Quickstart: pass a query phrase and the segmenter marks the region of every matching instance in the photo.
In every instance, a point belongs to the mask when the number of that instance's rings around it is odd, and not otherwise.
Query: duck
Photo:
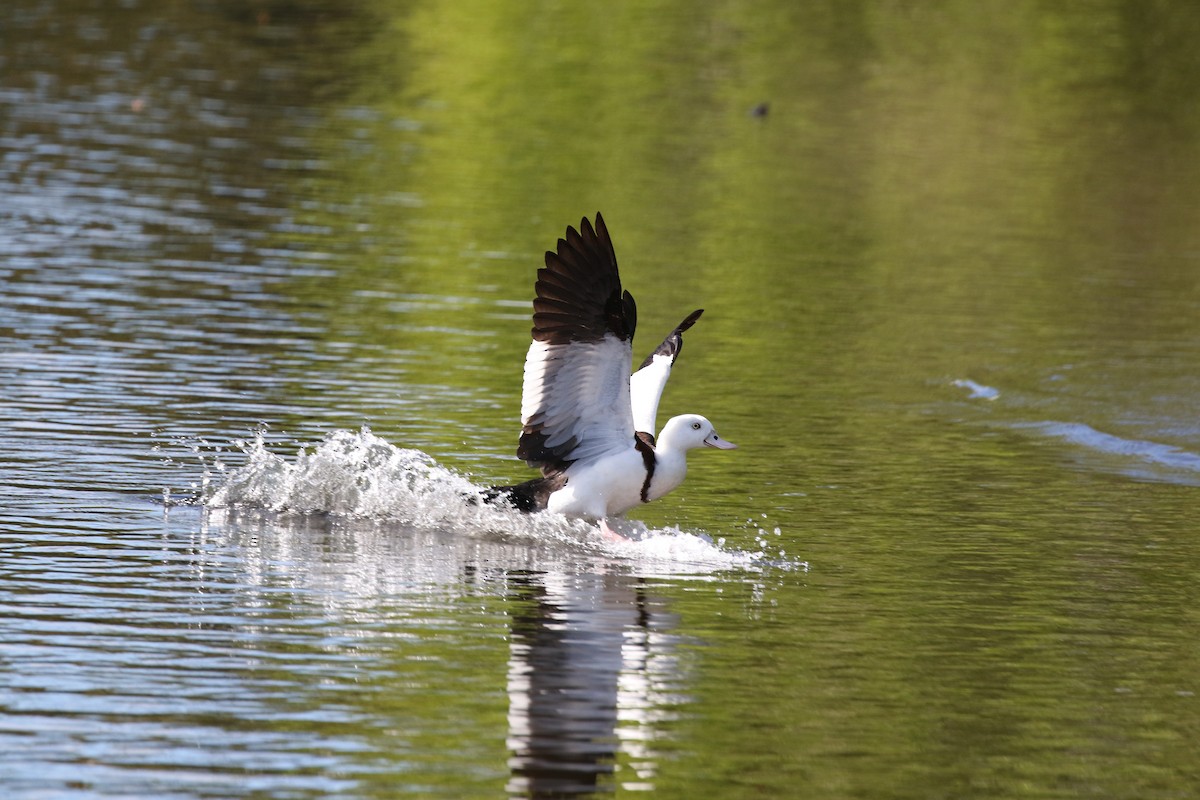
[[[524,362],[518,456],[542,475],[515,485],[493,486],[484,493],[485,502],[505,502],[524,512],[548,512],[594,522],[606,538],[623,539],[608,522],[637,507],[658,500],[681,485],[687,473],[687,453],[700,447],[731,451],[738,446],[720,436],[706,416],[688,413],[670,418],[656,435],[656,419],[660,398],[683,344],[683,336],[704,313],[700,308],[687,315],[633,373],[632,368],[633,339],[637,323],[637,305],[632,295],[622,288],[614,247],[602,214],[596,213],[594,226],[585,215],[577,230],[569,225],[554,251],[547,251],[534,285],[532,340]]]

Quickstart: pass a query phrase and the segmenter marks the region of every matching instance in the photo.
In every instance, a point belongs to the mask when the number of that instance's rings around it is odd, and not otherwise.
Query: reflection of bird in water
[[[653,720],[661,717],[663,706],[678,696],[669,689],[679,681],[677,660],[670,654],[668,631],[674,620],[646,591],[640,579],[615,575],[509,573],[518,601],[513,617],[508,676],[509,712],[510,792],[517,796],[538,798],[580,796],[610,789],[614,782],[630,788],[644,788],[654,772]]]
[[[622,290],[614,250],[602,217],[597,213],[595,229],[585,217],[578,232],[570,226],[554,252],[547,252],[535,286],[532,340],[525,363],[522,402],[522,433],[516,454],[542,471],[542,477],[513,486],[493,487],[485,496],[490,500],[505,498],[522,511],[544,510],[598,521],[605,534],[614,535],[606,520],[662,497],[684,481],[687,451],[702,446],[731,450],[736,446],[720,437],[706,417],[694,414],[672,417],[655,437],[658,402],[682,345],[682,335],[702,314],[698,309],[682,321],[631,377],[632,341],[636,325],[636,305],[631,294]]]

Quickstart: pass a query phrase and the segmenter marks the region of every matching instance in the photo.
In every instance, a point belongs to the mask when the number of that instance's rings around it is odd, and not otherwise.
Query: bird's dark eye
[[[698,430],[701,428],[701,424],[699,422],[695,422],[691,425],[693,429]]]

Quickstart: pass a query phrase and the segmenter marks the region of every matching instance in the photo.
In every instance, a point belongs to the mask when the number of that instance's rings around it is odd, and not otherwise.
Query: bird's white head
[[[711,422],[701,415],[689,414],[671,418],[664,426],[658,439],[658,446],[669,449],[688,450],[702,446],[706,446],[725,450],[734,449],[738,446],[720,437]]]

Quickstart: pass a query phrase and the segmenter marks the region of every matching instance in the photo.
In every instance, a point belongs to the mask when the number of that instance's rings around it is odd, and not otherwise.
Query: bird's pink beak
[[[737,445],[719,437],[717,433],[714,431],[703,440],[705,445],[719,449],[728,450],[737,449]]]

